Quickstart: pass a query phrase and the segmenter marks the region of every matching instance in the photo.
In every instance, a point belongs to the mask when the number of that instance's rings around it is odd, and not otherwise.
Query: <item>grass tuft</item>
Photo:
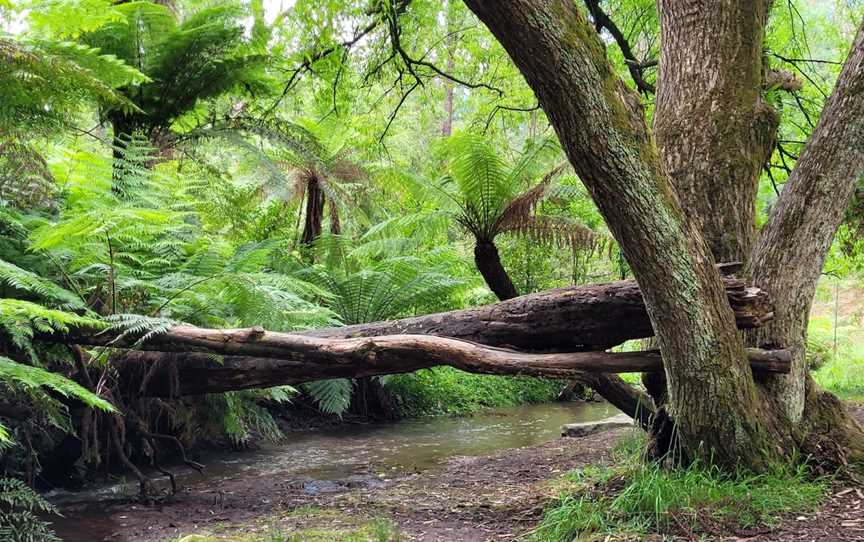
[[[617,467],[590,466],[567,475],[566,490],[546,511],[538,527],[526,536],[527,540],[539,542],[567,542],[612,536],[637,538],[648,533],[673,534],[691,536],[695,533],[717,534],[742,531],[773,524],[782,513],[810,511],[820,503],[828,488],[827,480],[812,478],[805,467],[779,467],[765,474],[726,473],[715,467],[697,464],[682,469],[668,470],[639,461],[636,440],[632,438],[616,449],[616,456],[626,456],[624,461],[616,460]]]

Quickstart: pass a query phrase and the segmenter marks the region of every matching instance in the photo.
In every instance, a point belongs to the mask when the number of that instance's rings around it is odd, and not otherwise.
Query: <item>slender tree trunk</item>
[[[474,249],[474,255],[476,267],[483,277],[486,283],[499,300],[504,301],[518,296],[519,295],[511,279],[502,264],[497,247],[493,241],[477,240]]]
[[[444,137],[448,137],[452,134],[453,118],[454,90],[454,84],[449,81],[445,81],[444,115],[444,119],[442,123],[441,134]],[[452,57],[448,58],[447,66],[448,72],[452,72],[454,65]]]
[[[455,51],[457,42],[456,27],[457,23],[454,19],[455,15],[451,2],[453,0],[446,0],[443,7],[446,18],[446,29],[447,35],[445,39],[447,53],[446,72],[453,75],[455,68]],[[441,133],[442,137],[448,137],[452,134],[454,111],[454,83],[448,79],[444,79],[444,118],[441,125]]]
[[[307,190],[306,211],[304,225],[304,229],[301,238],[301,243],[306,246],[310,246],[321,234],[325,200],[325,195],[317,179],[313,177],[309,181],[307,185]]]
[[[759,397],[728,307],[712,255],[701,234],[699,224],[687,219],[648,133],[638,98],[614,75],[599,38],[573,3],[565,0],[465,0],[468,5],[498,38],[535,92],[576,171],[583,180],[630,263],[640,285],[663,354],[669,389],[669,411],[675,416],[682,447],[693,457],[701,457],[729,465],[740,464],[760,468],[786,454]]]

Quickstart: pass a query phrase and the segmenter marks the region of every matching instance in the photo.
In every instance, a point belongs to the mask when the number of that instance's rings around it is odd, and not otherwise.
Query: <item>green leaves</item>
[[[56,508],[20,480],[7,478],[0,478],[0,539],[10,542],[60,542],[49,526],[37,514],[42,516],[59,514]]]
[[[24,293],[33,294],[58,307],[68,309],[84,309],[84,304],[80,297],[59,286],[53,282],[4,260],[0,260],[0,283]]]
[[[71,380],[57,373],[37,367],[16,362],[0,355],[0,381],[28,388],[46,387],[66,397],[80,400],[88,406],[108,412],[117,412],[113,405]]]
[[[4,97],[0,110],[0,130],[7,132],[22,132],[29,128],[55,127],[95,100],[120,109],[132,110],[134,106],[114,89],[112,83],[127,82],[140,78],[135,70],[124,68],[114,58],[98,54],[96,50],[75,47],[62,43],[36,40],[22,41],[0,37],[0,87],[0,92]]]
[[[302,386],[315,400],[322,412],[329,414],[340,415],[346,411],[350,405],[354,387],[353,381],[349,379],[331,379],[306,383]]]
[[[17,299],[0,299],[0,337],[6,336],[11,345],[25,352],[33,362],[38,362],[39,357],[32,342],[37,331],[47,334],[68,332],[70,328],[101,329],[107,326],[100,320],[58,310],[48,309],[35,303]]]
[[[407,256],[388,258],[356,271],[342,270],[318,266],[302,272],[300,276],[327,288],[334,296],[332,300],[325,301],[340,317],[344,324],[355,324],[394,318],[420,312],[429,307],[440,306],[463,282],[436,270],[429,260]]]
[[[263,69],[266,57],[251,50],[244,35],[245,9],[238,3],[223,3],[199,9],[181,21],[168,6],[146,1],[117,4],[112,10],[120,16],[81,36],[84,43],[121,60],[147,76],[124,88],[124,95],[138,108],[138,113],[127,112],[122,122],[147,130],[166,130],[185,113],[192,111],[201,100],[217,97],[233,89],[256,93],[267,92],[267,77]],[[119,109],[103,101],[102,106],[108,110]],[[115,130],[129,130],[115,122]]]

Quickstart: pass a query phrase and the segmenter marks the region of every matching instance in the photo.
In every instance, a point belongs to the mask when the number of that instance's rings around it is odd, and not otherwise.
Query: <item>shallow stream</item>
[[[212,489],[226,480],[247,477],[273,476],[294,481],[310,493],[341,490],[353,483],[368,483],[380,477],[392,477],[425,470],[456,456],[474,456],[547,442],[559,436],[562,424],[599,420],[615,415],[618,411],[606,403],[573,403],[526,405],[492,410],[468,417],[441,417],[414,419],[378,424],[346,425],[289,435],[285,443],[267,446],[252,452],[226,452],[202,457],[206,469],[203,475],[184,468],[175,471],[179,487],[191,490],[198,488]],[[75,512],[53,522],[58,535],[66,542],[97,542],[94,532],[112,531],[100,511],[108,501],[135,496],[137,483],[121,483],[75,492],[60,491],[49,493],[48,498],[62,508],[74,505]]]

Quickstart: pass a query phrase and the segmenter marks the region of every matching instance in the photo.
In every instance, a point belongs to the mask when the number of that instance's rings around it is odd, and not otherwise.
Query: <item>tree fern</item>
[[[224,3],[202,7],[181,19],[167,6],[147,1],[137,1],[112,6],[118,17],[81,36],[81,42],[117,57],[148,76],[151,80],[124,89],[127,98],[136,104],[137,112],[123,111],[106,102],[102,105],[113,125],[115,137],[141,130],[148,136],[165,135],[174,123],[203,100],[216,97],[232,89],[267,92],[267,79],[263,69],[265,58],[250,48],[245,38],[243,21],[247,14],[245,9],[238,3]]]
[[[425,258],[406,256],[388,258],[375,262],[363,258],[369,251],[353,249],[343,237],[326,235],[319,239],[318,249],[331,251],[338,250],[343,256],[338,266],[320,265],[301,271],[300,276],[328,289],[333,297],[324,301],[340,318],[343,323],[352,324],[388,319],[415,313],[428,312],[445,308],[451,295],[461,288],[465,282],[453,278],[442,271],[443,266],[436,262],[437,251],[430,251]],[[350,405],[354,387],[352,380],[336,379],[315,382],[304,385],[304,389],[315,401],[324,413],[341,415]]]
[[[235,119],[221,128],[196,131],[193,135],[197,137],[220,138],[232,144],[252,159],[264,174],[262,187],[269,196],[300,203],[306,202],[303,231],[301,241],[308,246],[321,235],[325,206],[329,209],[332,234],[341,232],[340,213],[349,207],[358,212],[357,199],[367,183],[368,173],[354,158],[355,151],[346,143],[345,129],[332,123],[319,124],[306,120],[290,122],[279,119],[268,121]],[[256,139],[268,143],[268,149],[256,143]]]
[[[0,110],[0,132],[9,133],[15,132],[22,133],[28,128],[55,127],[63,123],[70,114],[80,110],[94,99],[119,110],[132,111],[136,107],[118,92],[114,87],[144,80],[144,76],[136,70],[123,66],[113,57],[101,54],[94,49],[82,48],[69,44],[46,41],[22,41],[0,36],[0,92],[4,97]],[[105,74],[106,79],[101,79],[100,74]]]

